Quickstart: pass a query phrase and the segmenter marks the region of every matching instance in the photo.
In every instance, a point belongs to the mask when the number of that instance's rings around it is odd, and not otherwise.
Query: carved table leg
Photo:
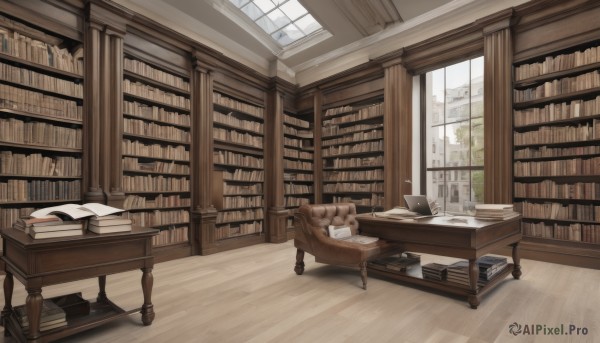
[[[468,301],[472,309],[477,309],[480,302],[477,295],[478,291],[477,290],[477,286],[479,275],[479,270],[478,265],[475,259],[469,259],[469,272],[470,290],[472,294],[468,296]]]
[[[1,319],[0,323],[6,328],[6,326],[8,319],[12,313],[13,310],[12,305],[12,299],[14,283],[12,273],[6,271],[6,274],[3,285],[4,291],[5,304],[1,314]],[[5,329],[4,331],[4,335],[9,337],[9,331]]]
[[[154,321],[155,315],[153,305],[151,301],[151,296],[153,284],[152,268],[142,268],[143,275],[141,281],[144,298],[144,303],[141,310],[143,324],[147,326],[152,324],[153,319]]]
[[[40,336],[40,325],[41,313],[43,298],[41,294],[41,288],[27,288],[28,295],[26,299],[26,308],[29,325],[29,330],[27,336],[27,340],[29,341],[38,339]]]
[[[519,244],[518,242],[514,244],[513,243],[512,255],[514,267],[513,268],[512,274],[515,279],[519,279],[522,274],[520,262]]]
[[[99,292],[97,298],[97,302],[106,302],[107,298],[105,290],[106,282],[106,275],[103,275],[98,277],[99,287]]]
[[[305,252],[302,250],[298,248],[297,251],[296,258],[296,262],[294,270],[295,271],[297,275],[302,275],[304,270],[304,267],[305,265],[303,261]]]
[[[364,261],[360,263],[360,267],[361,277],[363,284],[363,289],[366,290],[367,288],[367,263],[368,262]]]

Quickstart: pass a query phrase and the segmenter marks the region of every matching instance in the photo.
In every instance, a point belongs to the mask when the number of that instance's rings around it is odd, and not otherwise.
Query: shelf
[[[185,142],[167,139],[165,138],[146,136],[135,134],[124,132],[123,133],[123,137],[135,138],[138,139],[153,143],[158,142],[162,142],[167,143],[171,145],[181,145],[190,146],[190,142]]]
[[[367,118],[354,120],[354,121],[338,123],[331,123],[327,124],[327,126],[334,125],[334,126],[343,127],[353,126],[358,124],[375,123],[381,123],[379,122],[383,120],[384,115],[382,114],[380,115],[374,116]],[[323,121],[327,120],[329,120],[324,118]],[[372,130],[373,129],[369,129],[368,131]]]
[[[385,153],[382,151],[374,150],[376,151],[359,152],[340,154],[334,155],[322,156],[323,159],[344,158],[342,157],[364,156],[377,155],[382,155]]]
[[[288,168],[284,168],[284,172],[298,172],[302,173],[309,174],[313,173],[313,169],[302,169]]]
[[[168,109],[187,114],[189,114],[191,110],[189,109],[177,106],[164,103],[147,98],[129,93],[127,92],[123,92],[124,99],[125,98],[133,99],[133,100],[151,105],[155,105],[163,108]]]
[[[365,166],[345,167],[324,167],[323,170],[325,171],[329,171],[348,170],[352,170],[371,169],[382,169],[385,167],[382,165],[369,165]]]
[[[246,207],[242,207],[224,208],[223,208],[218,211],[234,211],[247,210],[264,208],[264,206],[244,206]]]
[[[173,86],[153,79],[131,71],[123,69],[123,74],[124,78],[126,78],[143,83],[168,92],[190,97],[191,93],[190,91]]]
[[[10,64],[18,67],[23,66],[29,67],[27,69],[35,70],[44,74],[51,74],[56,77],[72,80],[82,80],[84,79],[83,75],[78,74],[63,70],[26,60],[1,52],[0,53],[0,60],[11,62]]]
[[[141,120],[171,126],[181,128],[183,129],[190,130],[190,125],[173,123],[156,119],[147,118],[133,114],[123,113],[123,116],[128,118]]]
[[[179,162],[182,164],[188,164],[191,162],[188,160],[183,160],[170,158],[160,157],[144,156],[140,155],[126,154],[121,155],[124,157],[130,157],[146,159],[153,160],[159,160],[173,162]]]
[[[559,175],[555,176],[514,176],[515,181],[531,182],[542,181],[548,179],[567,182],[596,182],[600,179],[600,175]]]
[[[284,179],[284,182],[287,183],[312,183],[315,181],[313,180],[294,180]]]
[[[224,177],[223,181],[229,182],[240,183],[263,183],[264,181],[265,180],[251,181],[240,180],[232,179],[225,179]]]
[[[523,109],[531,107],[539,107],[546,104],[556,102],[560,102],[569,101],[574,99],[578,99],[582,98],[591,97],[600,93],[600,87],[596,87],[589,89],[583,90],[567,93],[559,95],[551,96],[538,99],[525,101],[521,102],[514,102],[513,108],[518,110],[519,109]]]
[[[216,149],[232,151],[237,152],[244,154],[248,154],[258,156],[263,156],[263,148],[261,148],[245,145],[241,143],[238,143],[213,139],[214,143],[214,148]]]
[[[59,200],[30,200],[22,201],[4,202],[0,202],[0,206],[5,205],[13,205],[30,204],[34,203],[38,204],[47,203],[71,203],[80,202],[83,200],[81,199],[63,199]]]
[[[339,183],[371,183],[384,182],[384,179],[363,179],[361,180],[323,180],[323,183],[334,183],[332,184]]]
[[[543,143],[529,144],[519,145],[515,145],[514,148],[541,147],[545,146],[548,147],[572,147],[592,145],[596,145],[600,144],[600,139],[589,139],[591,140],[575,141],[565,142]]]
[[[342,111],[338,113],[330,115],[326,115],[326,112],[330,109],[338,107],[340,106],[336,106],[330,108],[324,109],[323,110],[323,114],[322,118],[324,119],[328,119],[345,116],[348,115],[357,113],[361,110],[365,108],[367,108],[378,105],[382,103],[383,103],[383,99],[379,99],[379,100],[373,102],[365,105],[354,107],[353,109],[349,110]]]
[[[311,130],[310,124],[309,122],[309,127],[306,127],[298,125],[284,121],[286,120],[284,118],[283,123],[284,125],[296,128],[296,129],[305,130]],[[288,113],[287,115],[289,115]],[[302,118],[301,120],[303,120]]]
[[[82,179],[82,176],[57,176],[51,175],[53,176],[39,175],[34,175],[12,174],[0,174],[0,178],[21,178],[30,179],[28,178],[35,179]]]
[[[175,194],[190,193],[190,190],[174,191],[135,191],[127,190],[123,192],[127,195],[128,194],[147,194],[151,195],[158,194]]]
[[[300,161],[313,162],[313,158],[309,158],[293,157],[288,156],[284,155],[283,158],[292,161]]]
[[[314,139],[314,135],[313,135],[310,137],[306,137],[296,134],[285,132],[285,129],[284,132],[284,136],[286,136],[290,137],[294,139],[303,140],[310,140]],[[304,130],[308,130],[310,129],[306,129]],[[311,132],[312,134],[312,131]]]
[[[228,168],[243,169],[261,170],[265,170],[264,169],[263,167],[252,167],[248,166],[236,165],[221,163],[216,163],[215,161],[214,166],[219,166]]]
[[[513,83],[513,87],[518,89],[523,88],[528,88],[545,83],[545,82],[570,76],[574,76],[598,69],[600,69],[600,62],[596,62],[598,63],[589,64],[565,70],[557,71],[537,76],[524,79]]]
[[[147,171],[139,170],[123,169],[123,172],[128,173],[142,174],[147,175],[145,174],[163,175],[174,176],[189,177],[190,175],[189,173],[183,174],[185,173],[171,173],[163,172]]]
[[[265,194],[261,193],[239,193],[235,194],[231,193],[227,193],[222,195],[225,197],[229,197],[246,196],[262,196]]]
[[[600,225],[600,222],[596,221],[590,221],[571,219],[563,219],[545,218],[527,217],[523,216],[521,220],[527,221],[542,222],[563,223],[576,223],[587,224]]]
[[[220,222],[218,222],[214,225],[224,225],[234,223],[240,223],[249,222],[262,221],[265,219],[263,218],[258,218],[256,219],[250,219],[236,220]]]
[[[573,159],[580,158],[584,159],[587,158],[600,156],[600,152],[596,153],[587,154],[573,155],[551,156],[536,157],[524,158],[514,158],[514,161],[550,161],[554,160]]]
[[[29,143],[19,143],[0,141],[0,145],[4,146],[8,146],[18,148],[37,150],[50,151],[59,152],[78,153],[82,153],[82,149],[78,148],[68,148],[52,147],[48,146]]]
[[[172,227],[170,226],[177,227],[182,227],[190,224],[190,222],[180,222],[176,223],[171,223],[163,224],[148,226],[150,228],[158,228],[158,229],[166,227]]]
[[[127,211],[145,211],[164,210],[169,210],[186,209],[190,209],[192,205],[182,205],[180,206],[158,207],[152,207],[138,208],[134,208],[124,209]]]
[[[313,196],[314,194],[314,192],[311,192],[307,193],[284,193],[284,196],[289,197],[300,197]]]
[[[570,118],[551,121],[540,123],[530,124],[518,126],[514,126],[515,129],[523,129],[523,131],[527,131],[527,129],[533,129],[548,126],[569,126],[569,124],[576,124],[584,122],[593,122],[594,119],[600,119],[600,114],[596,114],[596,115],[577,117]]]
[[[359,191],[340,191],[338,192],[323,192],[323,195],[341,195],[339,194],[348,195],[365,195],[380,194],[384,194],[384,191],[367,191],[363,192]]]
[[[339,133],[330,135],[323,135],[322,138],[323,140],[337,137],[341,137],[351,135],[355,133],[362,132],[366,132],[378,130],[383,130],[383,124],[379,124],[382,125],[374,128],[364,129],[359,129],[343,133]]]
[[[213,121],[213,125],[216,126],[220,127],[249,133],[254,135],[257,136],[263,137],[264,135],[263,133],[248,129],[242,128],[228,124],[217,122],[219,121]]]
[[[325,142],[323,142],[322,147],[339,146],[355,145],[355,144],[364,142],[377,141],[383,141],[383,137],[378,137],[376,138],[372,138],[356,140],[349,141],[345,142],[341,142],[328,144]]]
[[[256,115],[239,110],[223,105],[216,103],[213,102],[214,108],[220,112],[225,113],[220,111],[231,112],[233,112],[239,114],[244,115],[253,119],[257,119],[264,122],[264,118]],[[256,105],[251,105],[254,106]],[[258,107],[260,106],[255,106]]]
[[[43,119],[41,120],[67,124],[74,124],[79,126],[83,125],[83,121],[81,120],[65,118],[47,115],[39,114],[31,112],[19,110],[12,109],[5,107],[0,107],[0,113],[6,113],[21,117]]]
[[[70,95],[48,90],[42,88],[23,84],[7,80],[0,78],[0,83],[8,84],[15,87],[29,90],[40,93],[57,97],[69,99],[70,100],[81,101],[83,100],[83,96]]]
[[[596,243],[592,243],[579,241],[567,240],[563,240],[552,238],[547,238],[531,236],[523,235],[523,241],[528,242],[533,242],[545,244],[552,244],[567,245],[587,248],[588,249],[597,250],[600,248],[600,244]]]
[[[514,199],[516,201],[540,202],[552,202],[568,204],[571,203],[586,203],[584,204],[593,203],[600,203],[600,199],[586,199],[564,198],[552,198],[530,197],[525,197],[515,196]]]

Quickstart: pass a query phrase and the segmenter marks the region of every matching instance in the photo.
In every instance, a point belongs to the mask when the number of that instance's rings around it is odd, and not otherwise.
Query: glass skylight
[[[280,45],[284,47],[317,31],[322,29],[322,27],[297,0],[229,0],[238,8],[251,19],[264,31],[269,35]]]

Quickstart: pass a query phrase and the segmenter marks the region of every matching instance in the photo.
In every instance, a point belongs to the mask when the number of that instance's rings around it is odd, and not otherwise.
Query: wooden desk
[[[361,232],[367,235],[375,236],[401,244],[405,251],[412,251],[465,259],[469,260],[470,287],[447,281],[439,281],[423,278],[420,269],[416,272],[403,273],[393,273],[378,269],[370,268],[369,273],[384,275],[397,280],[467,297],[471,307],[476,309],[480,302],[482,296],[497,285],[511,272],[515,279],[519,279],[521,272],[520,260],[518,247],[522,236],[519,217],[503,221],[484,221],[469,217],[467,223],[451,221],[449,217],[436,217],[419,219],[412,221],[389,219],[374,217],[370,214],[357,215]],[[512,246],[512,252],[513,264],[509,264],[504,270],[482,287],[477,286],[479,271],[476,261],[479,257],[497,251],[500,247]]]
[[[4,282],[5,305],[2,311],[2,320],[5,330],[5,335],[11,335],[19,341],[46,342],[62,338],[92,328],[141,310],[143,325],[150,325],[155,316],[151,299],[153,281],[152,270],[154,262],[152,252],[152,236],[158,234],[158,230],[134,227],[131,232],[126,232],[101,235],[89,232],[82,236],[33,240],[29,235],[11,228],[2,229],[0,233],[4,239],[2,260],[5,264],[6,276]],[[43,301],[42,290],[44,286],[85,279],[98,276],[99,284],[99,292],[96,301],[91,303],[90,315],[68,320],[67,326],[39,332],[41,307]],[[108,299],[105,291],[106,275],[132,270],[138,268],[142,270],[141,282],[144,299],[144,303],[141,308],[125,311],[117,306]],[[30,326],[29,330],[23,330],[17,320],[12,308],[13,276],[17,278],[25,287],[28,293],[25,304]]]

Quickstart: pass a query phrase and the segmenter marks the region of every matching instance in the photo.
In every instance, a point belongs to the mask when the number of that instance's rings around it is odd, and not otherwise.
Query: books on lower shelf
[[[66,316],[66,312],[52,300],[44,300],[42,303],[40,322],[40,331],[44,331],[59,327],[65,326],[67,325]],[[27,329],[29,326],[29,322],[25,305],[14,307],[14,312],[18,321],[23,328]]]
[[[369,265],[381,268],[394,272],[405,272],[410,269],[415,268],[420,265],[421,260],[420,255],[414,253],[408,252],[404,252],[406,253],[397,254],[390,256],[381,258],[374,260],[368,262]]]
[[[447,279],[447,265],[436,263],[430,263],[422,266],[422,272],[423,278],[436,280],[441,281]]]
[[[479,287],[483,286],[495,276],[503,270],[508,265],[507,258],[503,257],[491,256],[487,255],[478,259],[477,262],[479,271],[477,283]],[[470,286],[469,265],[469,261],[463,260],[447,266],[447,280],[456,283],[468,286]]]

